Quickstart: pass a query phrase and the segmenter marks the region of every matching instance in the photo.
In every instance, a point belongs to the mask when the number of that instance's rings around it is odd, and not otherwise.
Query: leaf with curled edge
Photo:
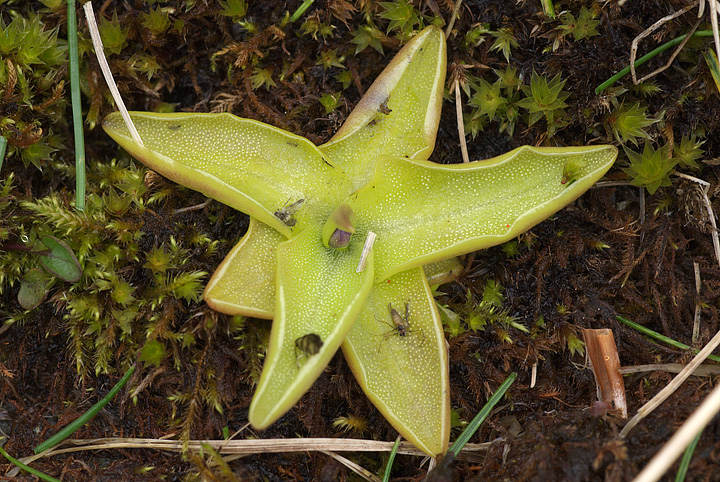
[[[363,310],[342,346],[345,357],[363,391],[394,428],[417,447],[427,453],[435,455],[445,452],[448,444],[450,429],[450,409],[448,355],[442,323],[431,291],[421,267],[396,274],[384,282],[376,284],[367,300]],[[404,336],[397,332],[390,317],[388,305],[404,315],[407,306],[408,329]]]
[[[524,146],[493,159],[463,164],[441,165],[425,161],[387,157],[377,164],[375,175],[369,183],[354,194],[350,204],[356,215],[359,229],[376,232],[376,281],[381,281],[399,272],[446,258],[497,245],[521,234],[575,200],[606,173],[618,155],[615,146],[543,148]],[[563,183],[563,172],[568,161],[577,166],[573,183]]]
[[[253,426],[260,429],[265,428],[289,410],[309,388],[329,362],[346,337],[363,306],[372,287],[373,275],[373,255],[369,256],[365,271],[358,273],[356,269],[364,241],[355,237],[347,248],[340,250],[326,248],[322,243],[319,226],[310,226],[300,234],[278,246],[275,307],[274,319],[267,353],[258,385],[250,407],[248,417]],[[322,342],[315,353],[299,353],[295,342],[308,335],[316,335]]]
[[[341,128],[329,142],[318,147],[326,159],[343,169],[355,188],[363,186],[372,175],[376,161],[385,155],[427,159],[433,150],[441,111],[446,64],[446,46],[443,32],[435,27],[429,27],[420,32],[403,47],[372,84]],[[212,308],[227,314],[272,318],[274,293],[275,256],[277,245],[285,238],[252,218],[248,231],[216,270],[206,288],[203,297]]]
[[[293,229],[274,214],[290,203],[304,200],[295,216],[297,226],[302,226],[306,213],[320,212],[338,204],[350,189],[349,179],[341,169],[331,163],[314,144],[304,138],[262,123],[228,114],[200,114],[131,112],[130,115],[144,144],[140,145],[133,140],[119,113],[110,114],[103,120],[103,127],[109,135],[132,155],[149,167],[172,180],[246,213],[277,230],[286,237],[292,236]]]

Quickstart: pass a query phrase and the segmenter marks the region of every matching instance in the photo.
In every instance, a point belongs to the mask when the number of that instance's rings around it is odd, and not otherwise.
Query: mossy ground
[[[0,329],[0,428],[9,438],[3,447],[21,457],[104,396],[149,340],[158,340],[165,354],[137,371],[122,394],[76,434],[79,438],[183,436],[213,440],[244,426],[268,324],[260,320],[237,320],[213,312],[198,299],[203,282],[246,229],[247,217],[197,193],[175,186],[127,158],[96,125],[112,108],[95,59],[82,55],[89,201],[86,217],[73,210],[74,168],[69,102],[54,97],[54,89],[65,76],[64,65],[29,63],[16,52],[5,55],[0,110],[6,120],[0,126],[11,147],[0,172],[0,183],[14,173],[13,189],[0,200],[0,314],[9,322]],[[468,421],[511,370],[519,372],[519,379],[473,441],[503,439],[477,460],[456,462],[462,480],[631,480],[711,389],[714,380],[691,378],[621,444],[614,440],[624,421],[590,413],[596,384],[577,349],[581,328],[612,328],[623,365],[686,362],[690,355],[653,343],[615,320],[616,313],[690,345],[696,304],[702,303],[699,347],[719,330],[720,270],[714,257],[708,220],[694,184],[670,175],[671,184],[646,197],[644,222],[640,216],[640,188],[631,186],[598,187],[511,245],[470,254],[463,261],[467,269],[457,282],[444,286],[437,300],[469,321],[490,280],[503,287],[501,307],[530,330],[529,334],[500,321],[475,332],[462,323],[450,342],[452,405]],[[418,26],[416,12],[449,20],[453,1],[413,2],[415,10],[403,9],[407,2],[319,0],[294,24],[284,20],[301,2],[251,2],[245,14],[233,17],[242,2],[108,1],[94,7],[110,26],[116,13],[117,29],[106,34],[118,45],[109,60],[129,109],[228,112],[281,127],[320,143],[329,139],[401,44],[396,37]],[[683,170],[710,182],[709,198],[718,213],[720,97],[702,55],[711,41],[694,38],[670,69],[652,79],[653,87],[636,88],[628,77],[600,96],[593,88],[628,64],[632,38],[662,17],[685,6],[681,1],[609,3],[565,1],[556,7],[574,14],[554,21],[544,17],[539,2],[473,1],[465,1],[448,43],[449,78],[468,79],[470,94],[485,94],[475,76],[492,84],[508,66],[528,85],[534,71],[549,81],[560,74],[567,106],[533,123],[524,108],[506,108],[529,95],[508,83],[498,91],[507,103],[490,114],[464,97],[467,130],[470,160],[492,157],[524,144],[568,145],[618,142],[613,112],[638,102],[646,109],[640,134],[658,147],[694,133],[704,140],[701,170]],[[236,479],[199,457],[132,449],[59,455],[33,463],[35,467],[66,480],[352,480],[356,477],[323,453],[250,456],[230,463]],[[393,441],[395,432],[362,394],[340,354],[296,407],[261,437],[342,437],[331,421],[351,414],[366,420],[366,431],[351,435]],[[25,314],[15,300],[23,273],[38,263],[31,254],[9,248],[48,232],[68,241],[86,270],[83,279],[74,285],[55,281],[44,304]],[[0,3],[3,22],[38,11],[43,28],[65,38],[65,11],[60,2],[6,1]],[[715,480],[720,469],[720,427],[716,421],[705,428],[686,480]],[[433,161],[461,163],[453,94],[446,98]],[[656,372],[625,377],[630,414],[665,386],[672,375]],[[640,42],[640,53],[688,31],[695,20],[694,10]],[[392,475],[400,480],[419,480],[425,472],[416,457],[400,456]],[[561,35],[562,26],[578,24],[582,6],[593,11],[597,35]],[[387,456],[360,454],[349,457],[377,474]],[[627,159],[623,149],[608,178],[622,182]],[[28,79],[11,88],[6,58]],[[512,438],[505,428],[508,415],[517,417],[523,432]],[[668,53],[638,69],[645,73],[665,63]],[[693,262],[698,264],[703,286],[696,296]],[[391,12],[408,21],[384,35],[393,18]],[[83,19],[80,25],[82,53],[90,38]],[[537,361],[537,386],[529,389],[531,365]],[[36,143],[54,149],[22,153]],[[620,136],[631,150],[642,151],[625,136]],[[59,40],[48,48],[63,50]]]

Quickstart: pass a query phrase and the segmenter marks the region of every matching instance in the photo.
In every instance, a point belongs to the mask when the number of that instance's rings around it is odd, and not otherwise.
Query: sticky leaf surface
[[[416,268],[398,274],[381,283],[375,285],[361,313],[343,345],[343,352],[358,382],[368,397],[400,434],[426,453],[434,456],[444,451],[448,444],[450,415],[447,349],[442,326],[435,302],[421,268]],[[404,318],[406,306],[408,311],[408,329],[404,336],[400,335],[391,319],[387,305],[391,305]]]
[[[445,258],[497,245],[522,233],[579,197],[611,167],[618,150],[612,146],[566,148],[539,148],[524,146],[494,159],[466,164],[440,165],[425,161],[396,158],[385,158],[377,164],[375,174],[371,182],[355,194],[351,205],[361,227],[376,232],[376,280],[381,280],[401,271]],[[577,167],[574,183],[562,183],[564,168],[569,161]]]
[[[323,247],[320,226],[311,226],[296,237],[278,245],[275,315],[268,349],[259,383],[250,407],[249,420],[255,428],[265,428],[293,406],[318,377],[342,343],[363,306],[372,286],[373,274],[373,262],[371,254],[365,271],[357,274],[356,270],[362,248],[363,240],[354,238],[347,248],[340,250]],[[313,334],[319,336],[323,344],[317,353],[308,355],[296,350],[296,339]]]

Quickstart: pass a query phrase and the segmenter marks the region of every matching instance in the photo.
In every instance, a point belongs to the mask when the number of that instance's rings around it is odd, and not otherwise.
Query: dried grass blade
[[[715,416],[720,410],[720,385],[717,385],[690,417],[685,422],[681,427],[652,459],[632,482],[654,482],[660,479],[677,458],[693,440]]]
[[[635,425],[648,415],[668,398],[695,370],[710,354],[720,343],[720,330],[716,334],[682,371],[664,388],[648,402],[639,409],[637,413],[625,426],[619,435],[620,439],[625,438]]]
[[[97,58],[106,81],[118,108],[123,118],[134,141],[141,146],[144,145],[129,115],[123,100],[120,94],[105,56],[102,42],[93,11],[92,2],[89,1],[83,6]]]
[[[359,475],[366,480],[370,482],[382,482],[380,478],[376,476],[364,468],[352,461],[344,457],[334,453],[326,451],[321,452],[331,457],[347,467]]]
[[[462,104],[460,88],[458,80],[455,80],[454,85],[455,96],[456,112],[457,124],[462,156],[464,163],[470,163],[467,147],[462,110]]]
[[[355,439],[313,438],[297,439],[272,439],[226,440],[191,440],[187,442],[186,447],[192,450],[200,450],[202,443],[207,443],[222,455],[233,454],[246,455],[268,453],[281,453],[314,451],[351,452],[390,452],[395,442]],[[182,452],[184,445],[183,441],[162,439],[124,438],[105,438],[101,439],[66,439],[65,444],[74,446],[68,448],[56,449],[44,455],[51,455],[88,450],[101,450],[137,448]],[[427,455],[408,442],[401,442],[397,453],[406,455],[423,456]],[[492,443],[482,443],[480,444],[466,444],[462,449],[462,453],[473,454],[486,451]]]

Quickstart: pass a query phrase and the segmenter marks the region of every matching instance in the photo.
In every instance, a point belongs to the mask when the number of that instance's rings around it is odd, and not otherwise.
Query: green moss
[[[672,157],[667,144],[657,149],[653,148],[650,142],[646,142],[642,153],[633,151],[626,148],[625,151],[629,160],[629,166],[623,170],[631,177],[631,182],[633,185],[646,188],[650,194],[654,194],[660,186],[671,186],[671,181],[669,176],[678,162],[676,158]]]
[[[0,186],[0,236],[3,241],[32,247],[44,234],[54,236],[68,245],[77,256],[82,269],[82,277],[74,283],[56,283],[48,287],[51,302],[63,316],[70,352],[80,375],[108,373],[134,358],[137,351],[148,339],[171,342],[183,346],[191,346],[186,334],[174,324],[176,315],[199,301],[207,273],[190,262],[190,251],[172,237],[146,251],[139,247],[145,236],[142,229],[148,201],[153,195],[144,184],[145,170],[125,161],[112,161],[108,163],[92,163],[88,170],[88,199],[86,211],[76,211],[65,196],[55,193],[30,201],[21,201],[22,210],[10,210],[15,194],[11,175]],[[38,265],[38,256],[27,250],[7,250],[0,258],[0,291],[15,287],[25,275]],[[206,234],[190,230],[187,244],[206,248],[194,255],[212,256],[218,244]],[[7,322],[13,323],[23,319],[20,305],[4,307],[0,313]]]
[[[640,102],[635,103],[626,105],[624,103],[617,106],[609,116],[605,120],[605,124],[612,132],[617,141],[621,143],[630,142],[635,145],[638,145],[638,138],[650,139],[646,129],[657,121],[647,114],[647,107],[640,104]]]
[[[543,118],[547,121],[547,132],[549,137],[553,136],[558,129],[567,125],[568,121],[565,116],[565,109],[569,106],[565,101],[569,97],[569,93],[562,90],[567,81],[561,79],[559,74],[549,80],[533,71],[530,85],[523,85],[522,90],[527,97],[522,99],[516,103],[517,106],[528,111],[528,125],[531,126]]]
[[[7,24],[0,15],[0,99],[0,134],[7,139],[9,146],[7,156],[19,155],[26,167],[32,163],[40,169],[53,152],[62,146],[59,138],[52,135],[52,129],[48,127],[49,122],[60,120],[66,104],[62,97],[64,83],[63,79],[64,71],[62,67],[67,58],[67,41],[58,38],[58,28],[47,28],[36,13],[29,11],[26,16],[18,14]]]

